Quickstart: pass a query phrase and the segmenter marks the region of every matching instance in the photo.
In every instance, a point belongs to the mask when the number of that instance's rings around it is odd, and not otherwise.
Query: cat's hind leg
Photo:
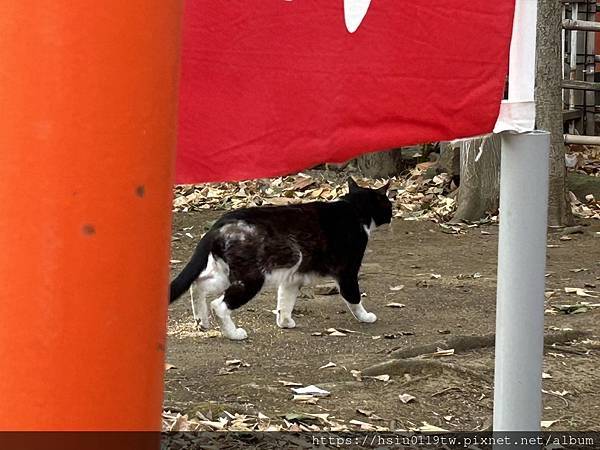
[[[196,325],[201,330],[208,330],[210,327],[210,320],[208,306],[206,300],[206,294],[202,288],[202,284],[200,281],[196,281],[191,285],[189,290],[193,315]],[[194,297],[194,288],[196,290],[196,294]]]
[[[213,312],[220,324],[221,332],[223,336],[232,340],[242,340],[247,338],[247,334],[245,330],[236,326],[231,317],[231,312],[247,303],[261,290],[264,282],[264,278],[260,273],[253,277],[247,277],[242,280],[235,281],[230,285],[222,296],[211,302],[211,308]]]
[[[377,320],[377,316],[373,313],[366,310],[362,304],[360,291],[357,276],[342,276],[338,281],[341,296],[343,297],[347,305],[354,316],[359,322],[372,323]]]
[[[280,284],[278,288],[277,297],[277,316],[276,323],[281,328],[293,328],[296,326],[295,322],[292,318],[292,314],[299,291],[300,286],[296,284]]]
[[[209,254],[206,268],[194,282],[190,288],[190,292],[192,304],[192,310],[196,324],[201,330],[206,330],[210,328],[210,315],[206,297],[213,297],[222,295],[230,285],[229,276],[230,271],[226,262],[222,259]],[[195,292],[194,296],[192,290]]]

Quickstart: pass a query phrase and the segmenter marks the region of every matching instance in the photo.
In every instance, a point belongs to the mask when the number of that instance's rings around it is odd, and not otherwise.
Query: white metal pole
[[[565,39],[566,33],[565,29],[561,25],[561,80],[565,78]],[[562,17],[563,22],[566,18],[566,5],[561,3]],[[564,108],[565,100],[566,96],[564,88],[562,91],[563,108]]]
[[[565,144],[570,144],[591,145],[600,145],[600,136],[589,136],[577,135],[565,134],[563,136]]]
[[[569,80],[576,80],[577,66],[577,30],[570,30],[570,59]],[[575,110],[576,102],[576,90],[572,89],[571,88],[569,98],[569,110]],[[578,3],[573,3],[571,6],[571,16],[572,20],[578,20]],[[574,121],[571,121],[569,127],[571,134],[574,134]]]
[[[546,132],[535,131],[521,134],[502,133],[498,267],[494,408],[494,431],[539,431],[541,415],[541,380],[543,353],[544,291],[545,275],[550,134]]]

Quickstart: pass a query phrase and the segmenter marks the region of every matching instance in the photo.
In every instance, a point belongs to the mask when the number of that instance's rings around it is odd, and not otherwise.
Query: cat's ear
[[[350,177],[349,176],[347,184],[348,182],[349,191],[350,193],[359,191],[361,189],[352,177]]]
[[[391,180],[387,180],[389,181],[384,185],[376,190],[377,192],[382,194],[386,194],[391,184]]]

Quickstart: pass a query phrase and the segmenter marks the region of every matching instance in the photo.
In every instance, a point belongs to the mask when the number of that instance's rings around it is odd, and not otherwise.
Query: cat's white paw
[[[279,318],[278,316],[277,321],[277,325],[281,328],[295,328],[296,324],[294,320],[290,317],[291,318]]]
[[[366,323],[372,323],[376,321],[377,320],[377,316],[373,313],[372,312],[368,312],[366,313],[360,317],[359,316],[359,321]]]
[[[347,303],[347,305],[356,319],[360,322],[367,323],[372,323],[377,320],[377,316],[373,313],[367,311],[364,307],[360,301],[359,303],[355,304]]]
[[[223,334],[225,337],[231,340],[242,340],[247,339],[248,336],[246,331],[242,328],[235,328],[235,329]]]

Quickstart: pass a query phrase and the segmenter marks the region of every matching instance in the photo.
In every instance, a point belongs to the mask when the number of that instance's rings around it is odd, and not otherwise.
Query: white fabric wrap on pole
[[[508,99],[502,101],[498,118],[493,133],[499,133],[504,131],[525,132],[535,130],[535,105],[534,101],[535,67],[537,8],[537,0],[516,0],[512,37],[510,48]]]
[[[547,221],[549,153],[550,133],[540,131],[521,134],[502,133],[502,152],[501,165],[497,303],[496,322],[496,350],[494,404],[494,431],[539,431],[541,415],[541,381],[543,348],[544,297]]]

